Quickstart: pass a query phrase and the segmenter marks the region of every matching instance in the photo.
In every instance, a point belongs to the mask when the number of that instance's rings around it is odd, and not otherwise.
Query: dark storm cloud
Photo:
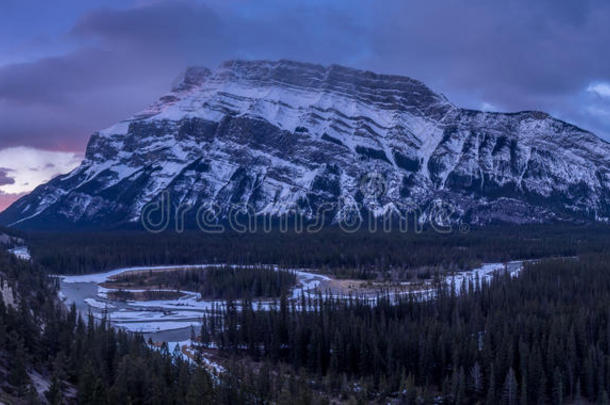
[[[89,133],[123,118],[144,107],[169,88],[171,80],[188,65],[200,64],[214,67],[223,60],[233,58],[289,58],[326,64],[337,63],[383,72],[405,74],[423,81],[435,90],[445,93],[455,104],[478,108],[485,102],[503,110],[539,109],[547,111],[603,135],[610,136],[610,121],[607,115],[608,101],[586,91],[590,83],[610,81],[610,55],[605,51],[610,40],[607,18],[610,14],[610,4],[602,0],[571,2],[514,0],[509,2],[492,2],[479,0],[415,1],[387,0],[383,1],[355,0],[333,2],[264,0],[259,2],[189,1],[156,2],[132,8],[97,10],[82,16],[63,40],[79,45],[63,55],[0,68],[0,147],[26,143],[39,147],[81,150]]]
[[[349,55],[359,55],[365,40],[362,29],[352,17],[332,8],[310,5],[293,5],[286,9],[272,2],[261,2],[262,7],[269,7],[269,13],[252,15],[232,9],[215,10],[202,4],[191,2],[163,2],[142,8],[120,11],[107,10],[93,13],[80,20],[71,33],[75,36],[98,39],[105,46],[136,53],[139,57],[143,54],[161,64],[169,64],[199,63],[216,65],[229,58],[243,57],[256,58],[291,58],[330,63],[336,58],[343,61],[347,60]],[[167,55],[178,60],[168,60]]]
[[[77,21],[68,36],[70,40],[81,42],[81,47],[64,55],[39,59],[33,62],[0,67],[0,148],[23,144],[26,138],[29,145],[54,149],[82,150],[89,134],[143,108],[168,89],[172,80],[188,65],[201,64],[213,67],[228,58],[292,58],[326,63],[349,61],[348,55],[357,55],[360,48],[355,25],[349,22],[349,17],[324,8],[314,11],[301,7],[277,14],[272,13],[262,18],[250,18],[233,11],[220,15],[217,10],[195,2],[163,2],[126,10],[100,10],[88,14]]]
[[[2,168],[0,168],[0,186],[5,185],[12,184],[16,183],[15,182],[14,178],[10,177],[7,173],[11,170],[10,169]]]
[[[372,34],[374,43],[372,48],[377,60],[376,66],[405,71],[428,82],[438,83],[447,89],[463,91],[471,89],[505,104],[510,108],[523,108],[523,104],[540,97],[559,96],[582,90],[592,79],[606,78],[610,72],[610,57],[602,50],[610,40],[610,32],[607,28],[607,20],[610,10],[607,2],[573,2],[519,1],[501,2],[448,0],[444,2],[402,2],[391,7],[379,8],[374,18],[385,21]]]
[[[114,10],[102,10],[91,13],[79,20],[70,34],[77,37],[99,39],[102,46],[120,52],[125,52],[124,57],[136,52],[133,56],[138,58],[142,55],[168,64],[167,57],[178,58],[180,62],[198,48],[202,53],[209,52],[215,54],[225,45],[225,41],[229,40],[225,31],[227,27],[223,25],[214,11],[205,6],[180,2],[168,2],[145,7],[118,11]]]

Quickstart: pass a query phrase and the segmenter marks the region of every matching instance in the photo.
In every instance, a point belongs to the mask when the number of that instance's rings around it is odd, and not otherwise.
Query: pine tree
[[[5,347],[7,335],[6,334],[6,326],[5,322],[6,312],[6,308],[3,299],[2,294],[0,294],[0,347]],[[0,284],[0,288],[1,286],[3,284]]]
[[[520,389],[520,404],[523,405],[527,405],[528,403],[528,395],[527,378],[525,374],[523,374],[522,377],[521,381],[522,381]]]
[[[404,399],[405,399],[407,405],[415,405],[417,400],[417,396],[415,384],[413,375],[409,374],[404,382],[404,389],[403,391],[405,395]]]
[[[482,375],[481,368],[478,362],[475,363],[470,372],[470,388],[474,396],[478,398],[482,395],[483,389],[483,379]]]
[[[107,403],[106,394],[106,389],[101,379],[97,378],[93,387],[91,400],[90,405],[104,405]]]
[[[78,378],[78,403],[91,403],[93,402],[95,386],[96,382],[95,371],[91,363],[87,361],[82,368]],[[119,378],[118,381],[122,383],[127,384],[126,378]]]
[[[202,321],[202,322],[199,339],[202,346],[206,347],[209,345],[211,338],[209,331],[209,329],[207,323],[207,318],[204,314]]]
[[[49,404],[54,405],[59,405],[63,403],[63,394],[60,380],[54,375],[51,382],[49,389],[44,393],[45,397],[49,403]]]
[[[486,399],[486,404],[489,405],[495,405],[497,404],[496,395],[495,376],[493,364],[491,367],[488,385],[488,387]]]
[[[552,398],[554,404],[561,405],[563,402],[563,381],[561,373],[558,367],[555,367],[553,374]]]
[[[460,367],[458,374],[457,386],[455,398],[455,403],[458,405],[466,403],[466,388],[465,375],[463,367]]]
[[[503,403],[507,405],[517,405],[518,399],[518,389],[517,382],[514,371],[511,366],[508,372],[505,381],[503,391]]]
[[[601,405],[606,405],[610,404],[610,403],[607,392],[606,390],[603,390],[600,396],[598,403]]]
[[[23,341],[19,338],[12,338],[16,340],[16,348],[8,376],[8,382],[12,385],[17,388],[17,392],[19,396],[23,396],[26,392],[29,379],[26,369],[26,356]]]
[[[214,392],[212,382],[210,376],[203,368],[199,367],[195,371],[191,379],[186,398],[186,404],[191,405],[205,405],[214,403]]]

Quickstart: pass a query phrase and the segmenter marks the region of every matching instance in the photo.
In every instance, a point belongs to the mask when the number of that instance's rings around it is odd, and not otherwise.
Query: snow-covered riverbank
[[[108,293],[115,290],[99,285],[111,280],[115,276],[128,272],[145,271],[162,271],[186,269],[200,269],[220,266],[216,264],[201,264],[197,265],[134,267],[116,269],[100,273],[72,276],[60,276],[60,295],[67,305],[74,303],[81,312],[90,312],[98,319],[106,315],[114,325],[132,331],[147,333],[154,333],[182,329],[187,329],[190,337],[190,327],[198,327],[203,314],[215,308],[223,308],[226,302],[220,300],[203,300],[199,292],[181,291],[182,296],[174,299],[143,301],[133,301],[121,302],[108,299]],[[328,281],[329,277],[301,270],[288,270],[294,272],[297,278],[297,285],[292,291],[291,298],[296,300],[303,294],[308,294],[316,290],[322,281]],[[277,304],[277,300],[253,300],[254,309],[267,309]],[[123,289],[123,291],[137,292],[142,290]],[[234,264],[230,267],[239,267]],[[237,305],[242,305],[238,300]]]
[[[216,308],[224,308],[225,302],[221,300],[204,300],[198,292],[180,291],[183,296],[173,299],[142,301],[116,301],[108,298],[108,293],[114,290],[100,285],[123,273],[138,271],[163,271],[193,268],[200,269],[219,266],[208,264],[199,265],[167,266],[146,266],[122,268],[100,273],[74,276],[60,276],[60,295],[67,305],[74,303],[82,314],[90,312],[98,319],[106,315],[114,325],[131,331],[152,334],[154,338],[162,339],[165,332],[173,331],[173,335],[177,334],[185,338],[190,337],[190,327],[198,329],[202,315]],[[514,276],[522,270],[523,261],[514,261],[507,263],[487,263],[478,268],[457,273],[446,277],[445,282],[449,285],[453,285],[458,293],[464,281],[488,280],[499,271],[507,271]],[[317,294],[319,285],[332,279],[327,276],[300,269],[291,269],[297,277],[297,285],[293,289],[290,299],[297,300],[303,295]],[[423,288],[419,290],[387,292],[392,297],[408,294],[416,294],[424,298],[431,298],[435,293],[434,288]],[[278,300],[254,300],[252,304],[255,309],[267,309],[278,305]],[[334,294],[335,298],[345,298],[348,296]],[[123,291],[142,291],[126,289]],[[372,303],[377,298],[371,298]],[[238,300],[237,305],[241,304]]]
[[[27,246],[19,246],[8,250],[11,253],[18,258],[24,260],[28,261],[31,260],[31,256],[29,250]]]

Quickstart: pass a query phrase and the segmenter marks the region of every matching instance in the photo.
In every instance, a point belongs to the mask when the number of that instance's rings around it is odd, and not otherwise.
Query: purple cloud
[[[610,4],[603,0],[569,2],[516,0],[509,2],[450,0],[443,2],[386,0],[382,7],[369,0],[345,0],[336,2],[265,0],[256,3],[245,1],[229,2],[161,1],[129,8],[96,10],[81,16],[65,36],[54,39],[71,45],[71,50],[57,56],[41,58],[27,63],[0,66],[0,148],[25,144],[46,149],[82,151],[90,133],[122,119],[143,108],[171,87],[171,81],[188,65],[205,65],[213,68],[224,60],[234,58],[288,58],[326,64],[337,63],[383,72],[408,75],[423,81],[435,90],[444,93],[458,105],[475,108],[485,105],[508,111],[531,109],[544,110],[610,138],[610,122],[602,113],[607,103],[591,99],[585,90],[593,83],[610,82],[610,54],[603,52],[610,40],[606,17],[610,12]]]
[[[10,177],[7,173],[11,170],[10,169],[4,168],[0,168],[0,186],[5,185],[12,184],[16,183],[15,182],[14,178]]]

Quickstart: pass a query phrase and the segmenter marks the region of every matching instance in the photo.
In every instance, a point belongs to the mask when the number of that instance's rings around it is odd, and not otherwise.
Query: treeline
[[[366,279],[381,277],[411,278],[424,267],[454,270],[472,267],[482,261],[497,261],[555,256],[571,256],[589,252],[602,252],[610,248],[610,229],[606,226],[579,226],[556,225],[552,226],[519,226],[489,227],[448,234],[441,234],[430,229],[420,233],[382,232],[361,231],[351,234],[333,226],[316,233],[273,232],[212,234],[201,232],[151,234],[138,231],[86,233],[34,233],[29,235],[29,242],[34,259],[55,273],[83,273],[100,271],[121,266],[214,263],[249,264],[277,264],[284,267],[302,267],[315,268],[342,277],[354,277]]]
[[[179,270],[141,272],[139,273],[126,273],[116,277],[114,282],[134,288],[150,286],[157,288],[165,288],[199,292],[205,299],[219,299],[248,297],[252,298],[271,297],[278,297],[287,293],[296,283],[297,279],[294,272],[286,270],[275,270],[269,267],[256,266],[252,267],[241,267],[219,266],[202,269],[194,268]]]
[[[297,279],[294,272],[282,270],[276,271],[270,268],[263,267],[259,268],[214,267],[199,272],[199,279],[191,279],[194,286],[199,286],[198,290],[203,297],[212,299],[249,297],[253,298],[268,297],[278,297],[283,294],[287,294],[292,287],[296,284]]]
[[[331,298],[303,299],[298,306],[282,299],[279,308],[270,311],[236,310],[230,301],[226,312],[206,317],[201,331],[203,344],[213,342],[227,355],[241,355],[254,360],[265,359],[317,377],[328,391],[337,395],[358,392],[368,400],[389,397],[399,398],[407,403],[443,401],[452,404],[486,403],[491,404],[554,404],[585,399],[595,403],[608,403],[610,382],[610,255],[592,255],[578,260],[550,260],[527,265],[520,277],[501,276],[480,287],[475,282],[462,286],[463,295],[457,296],[448,288],[438,288],[436,299],[425,301],[408,298],[393,306],[383,298],[376,307],[356,298],[348,302]]]

